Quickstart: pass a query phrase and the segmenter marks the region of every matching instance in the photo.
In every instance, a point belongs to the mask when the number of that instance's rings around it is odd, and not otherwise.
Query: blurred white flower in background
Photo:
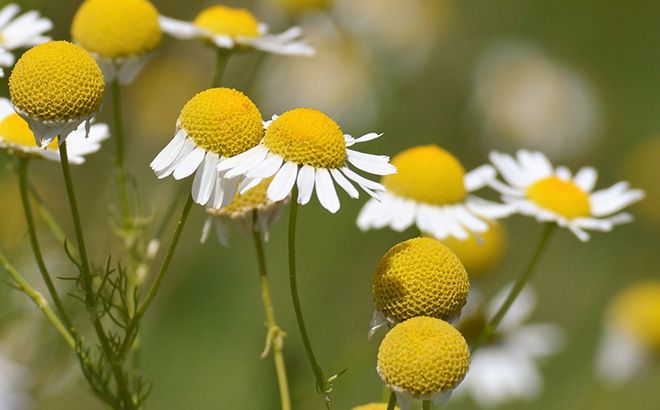
[[[529,400],[539,395],[543,385],[543,378],[538,367],[538,361],[557,352],[563,344],[563,333],[559,327],[553,324],[544,323],[524,324],[533,311],[536,304],[536,295],[532,288],[528,286],[522,291],[505,316],[492,340],[482,344],[480,348],[474,352],[471,358],[470,368],[465,378],[456,390],[454,396],[459,397],[469,395],[480,407],[491,408],[513,400]],[[480,306],[480,296],[477,291],[471,290],[462,318],[457,327],[469,341],[474,342],[487,322],[487,318],[494,316],[510,291],[512,285],[507,285],[491,300],[487,307]]]
[[[49,41],[51,37],[42,35],[46,32],[52,29],[53,24],[49,19],[42,17],[38,11],[34,10],[29,11],[17,17],[21,9],[19,5],[15,4],[8,4],[0,10],[0,67],[12,67],[16,58],[11,51],[21,48],[28,48]],[[4,75],[2,69],[0,68],[0,78]]]
[[[505,150],[523,146],[544,151],[555,159],[569,159],[579,157],[592,147],[601,130],[599,106],[592,87],[585,78],[567,66],[554,60],[541,50],[530,45],[504,42],[495,44],[483,51],[477,62],[473,82],[473,107],[482,123],[482,131],[490,146]]]
[[[0,410],[23,410],[31,408],[31,400],[26,391],[29,383],[28,370],[15,362],[5,355],[0,347]]]

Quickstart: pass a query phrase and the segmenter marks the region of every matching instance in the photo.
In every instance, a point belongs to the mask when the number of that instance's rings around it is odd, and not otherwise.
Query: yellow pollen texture
[[[260,210],[267,207],[273,203],[267,197],[266,193],[272,179],[273,178],[268,178],[259,183],[258,185],[241,195],[238,192],[234,197],[233,201],[228,205],[222,208],[209,210],[209,213],[218,216],[224,216],[233,217],[244,216],[256,210]]]
[[[609,310],[610,317],[614,324],[627,330],[645,346],[660,354],[660,280],[651,279],[639,282],[622,291],[615,299],[612,303]]]
[[[308,165],[318,168],[338,168],[344,165],[346,158],[346,146],[342,130],[336,122],[318,110],[305,108],[298,108],[284,113],[271,123],[265,134],[264,143],[270,151],[283,157],[285,161],[291,161],[303,165]]]
[[[214,88],[200,92],[185,104],[179,116],[179,126],[184,129],[197,146],[221,156],[231,157],[243,152],[257,145],[263,137],[263,127],[261,113],[251,100],[241,92],[227,88]]]
[[[397,389],[403,390],[416,397],[427,396],[448,391],[456,387],[462,380],[468,370],[469,356],[468,346],[462,335],[448,323],[442,320],[428,317],[416,317],[397,325],[386,334],[379,348],[377,358],[379,374],[386,384]]]
[[[458,316],[467,299],[469,284],[467,272],[456,255],[446,246],[436,239],[423,237],[410,239],[394,246],[381,259],[372,278],[372,289],[376,308],[388,317],[397,321],[402,321],[418,316],[428,316],[448,320]]]
[[[12,113],[0,121],[0,140],[5,142],[30,148],[37,148],[35,138],[27,122],[21,118],[18,114]],[[58,147],[57,140],[53,140],[47,147],[47,149],[57,149]]]
[[[446,205],[462,201],[466,194],[464,183],[465,170],[459,161],[451,154],[445,150],[435,145],[427,145],[410,148],[396,155],[391,162],[398,169],[396,174],[384,176],[382,180],[383,184],[389,191],[398,196],[411,199],[420,202],[436,205]]]
[[[554,176],[542,179],[536,182],[527,188],[527,197],[541,207],[547,209],[569,219],[581,217],[586,217],[590,215],[589,195],[571,181],[566,181]]]
[[[71,30],[73,40],[89,51],[110,59],[126,57],[139,56],[154,50],[160,43],[162,34],[158,20],[159,15],[157,9],[147,0],[86,0],[80,7],[74,17]]]
[[[82,48],[65,41],[52,41],[34,47],[23,54],[12,71],[9,81],[9,91],[13,105],[31,118],[44,121],[64,122],[88,117],[98,111],[103,98],[105,87],[103,75],[93,57]]]
[[[458,257],[466,269],[470,278],[481,278],[491,271],[499,262],[504,252],[506,239],[503,225],[493,222],[489,224],[489,228],[486,232],[472,233],[467,240],[461,240],[451,236],[442,240]]]
[[[387,403],[371,403],[367,404],[358,406],[352,408],[352,410],[387,410]],[[395,410],[399,410],[399,406],[395,406]]]
[[[232,37],[257,37],[259,34],[258,25],[258,21],[248,10],[240,8],[235,8],[219,5],[208,8],[204,10],[194,19],[193,24],[200,28],[204,29],[212,34],[219,35],[224,35]]]

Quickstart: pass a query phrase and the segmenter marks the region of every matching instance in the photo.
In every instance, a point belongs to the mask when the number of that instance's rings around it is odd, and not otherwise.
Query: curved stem
[[[485,327],[481,335],[477,340],[471,351],[472,354],[484,343],[490,339],[496,330],[502,320],[530,278],[542,255],[556,226],[556,223],[545,223],[541,238],[536,248],[522,273],[518,278],[514,284],[506,299],[495,315]]]
[[[221,48],[217,48],[217,56],[216,65],[212,82],[212,87],[220,87],[225,70],[228,62],[231,56],[231,50]]]
[[[123,371],[120,366],[106,334],[97,311],[91,272],[82,230],[82,226],[69,167],[68,155],[66,146],[66,142],[60,135],[59,140],[59,150],[63,174],[68,198],[78,244],[80,259],[80,267],[82,279],[82,285],[85,291],[85,303],[91,318],[95,332],[98,338],[107,361],[110,365],[120,395],[127,409],[134,409],[135,407],[132,396],[128,389],[128,383],[125,379]]]
[[[124,230],[130,226],[130,211],[126,181],[125,158],[124,137],[121,92],[121,86],[117,77],[115,77],[112,82],[113,107],[114,132],[116,152],[116,180],[119,197],[120,207]]]
[[[257,211],[253,211],[253,225],[252,234],[255,246],[258,262],[261,286],[261,295],[268,326],[268,336],[267,347],[272,343],[272,347],[278,382],[280,392],[281,406],[282,410],[291,410],[290,396],[287,378],[285,362],[283,352],[283,338],[284,334],[277,324],[275,318],[274,310],[271,298],[265,256],[261,234],[257,229]]]
[[[28,227],[30,241],[39,270],[57,310],[67,328],[71,328],[71,323],[68,317],[52,280],[45,264],[38,240],[34,219],[31,208],[28,190],[27,171],[29,159],[25,158],[21,158],[18,165],[19,183],[20,192],[24,211]]]
[[[296,200],[297,196],[297,188],[294,186],[291,196],[290,209],[288,242],[289,264],[289,275],[291,294],[298,326],[303,342],[307,356],[315,376],[317,389],[319,393],[323,393],[326,408],[331,409],[331,401],[329,395],[328,383],[321,369],[316,360],[306,328],[303,317],[302,309],[299,297],[296,276],[296,255],[295,251],[296,233],[297,214],[298,204]]]
[[[39,292],[32,288],[24,278],[9,262],[5,257],[4,253],[0,252],[0,263],[15,281],[15,285],[31,299],[44,314],[64,339],[71,349],[76,350],[76,342],[73,336],[68,329],[68,327],[64,324],[50,307],[47,301]]]
[[[388,401],[387,410],[394,410],[396,406],[397,402],[396,394],[392,391],[390,394],[389,400]]]

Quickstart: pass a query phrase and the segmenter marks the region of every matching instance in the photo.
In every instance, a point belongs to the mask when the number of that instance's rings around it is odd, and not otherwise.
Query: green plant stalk
[[[220,87],[221,85],[223,76],[226,70],[227,64],[232,54],[231,50],[221,48],[217,48],[216,66],[215,67],[212,83],[212,87]]]
[[[322,370],[316,360],[306,328],[304,321],[299,295],[296,276],[296,253],[295,249],[297,216],[298,204],[296,200],[298,195],[297,188],[294,186],[291,196],[290,208],[288,242],[289,264],[289,277],[291,294],[295,312],[297,323],[303,342],[307,356],[315,376],[317,391],[324,395],[324,401],[327,409],[332,409],[328,390],[327,381],[323,374]]]
[[[83,235],[81,222],[69,167],[68,155],[66,146],[66,142],[60,135],[59,140],[59,150],[62,170],[73,221],[77,241],[79,250],[82,281],[85,291],[85,301],[87,310],[90,315],[95,332],[98,338],[107,361],[110,365],[112,372],[116,382],[118,391],[127,409],[134,409],[135,405],[131,394],[128,389],[128,382],[125,380],[124,373],[111,347],[97,311],[90,267]]]
[[[279,388],[280,392],[281,406],[282,410],[291,410],[291,404],[284,357],[283,352],[282,331],[277,324],[275,318],[274,310],[271,298],[265,256],[261,234],[257,229],[257,211],[253,211],[253,225],[252,234],[254,241],[258,262],[260,277],[262,300],[268,326],[268,336],[267,346],[270,346],[272,339],[272,348]]]
[[[27,223],[30,241],[31,245],[39,270],[57,310],[67,328],[71,329],[71,323],[67,315],[55,286],[46,267],[37,237],[36,227],[30,204],[27,175],[29,160],[28,158],[20,158],[18,163],[19,185],[23,208]]]
[[[41,217],[60,244],[64,244],[66,240],[66,236],[63,229],[62,229],[53,216],[48,210],[43,200],[32,183],[28,180],[28,188],[38,212]],[[76,258],[78,257],[76,249],[70,249]]]
[[[113,110],[114,131],[116,154],[116,180],[119,197],[120,208],[124,229],[130,229],[131,219],[126,179],[124,137],[123,122],[121,86],[117,77],[112,80]]]
[[[0,252],[0,263],[10,275],[15,282],[16,286],[32,300],[52,324],[65,341],[70,348],[75,351],[76,349],[76,342],[73,336],[65,325],[51,308],[45,298],[40,293],[30,286],[28,282],[24,278],[9,262],[5,256],[4,253]]]
[[[494,316],[486,326],[478,339],[472,348],[471,355],[483,344],[487,342],[493,335],[502,320],[528,281],[532,274],[548,244],[550,238],[556,227],[556,223],[546,223],[543,228],[542,236],[538,244],[521,275],[517,279],[503,304],[498,310]]]
[[[432,406],[431,401],[429,400],[423,400],[422,403],[422,410],[431,410]]]
[[[387,407],[387,410],[394,410],[396,406],[397,402],[396,394],[392,391],[390,394]]]

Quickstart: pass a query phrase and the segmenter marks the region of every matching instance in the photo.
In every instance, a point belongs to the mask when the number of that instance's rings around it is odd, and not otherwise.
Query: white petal
[[[234,167],[228,170],[224,175],[228,178],[233,178],[240,175],[245,174],[249,170],[255,168],[262,163],[268,154],[268,149],[263,146],[257,146],[255,150],[251,151],[253,153],[248,157],[244,158],[242,162]]]
[[[214,44],[221,48],[230,49],[234,47],[234,42],[232,38],[228,36],[222,35],[214,35],[211,39]]]
[[[336,213],[340,209],[340,204],[334,185],[333,181],[328,170],[324,168],[316,168],[315,180],[316,194],[322,206],[332,213]]]
[[[347,160],[358,169],[376,175],[388,175],[396,173],[396,167],[389,163],[389,157],[363,153],[347,149]]]
[[[20,7],[16,4],[7,4],[0,12],[0,27],[4,27],[8,22],[20,12]]]
[[[206,152],[202,147],[197,147],[181,161],[174,171],[173,177],[178,180],[185,178],[191,175],[199,166],[205,157]]]
[[[186,136],[185,130],[179,130],[174,137],[158,155],[154,159],[150,164],[150,167],[156,172],[161,171],[171,165],[181,150]]]
[[[189,138],[185,138],[183,142],[182,146],[178,153],[176,157],[169,166],[159,171],[155,171],[156,175],[160,179],[164,178],[172,174],[174,171],[183,160],[185,158],[195,149],[195,145]]]
[[[248,150],[220,162],[218,165],[218,172],[226,171],[230,169],[240,165],[244,161],[250,159],[253,155],[258,155],[258,151],[259,151],[266,147],[260,144]]]
[[[597,172],[594,168],[590,167],[582,167],[576,174],[573,179],[574,183],[586,192],[591,192],[595,185],[597,178]]]
[[[197,37],[201,35],[202,31],[192,23],[163,16],[159,16],[158,20],[162,30],[176,38],[181,39],[189,39]]]
[[[631,204],[644,198],[645,195],[643,191],[635,189],[629,190],[625,190],[629,187],[627,183],[619,183],[605,190],[600,190],[593,193],[590,197],[590,201],[591,211],[594,216],[605,216],[617,212]]]
[[[475,191],[487,185],[489,181],[495,180],[496,176],[496,171],[491,165],[485,164],[467,173],[464,178],[465,189],[469,192]]]
[[[194,201],[199,204],[204,205],[207,203],[213,190],[218,172],[216,168],[219,159],[217,154],[208,151],[201,167],[199,167],[194,178],[192,188],[192,196]]]
[[[295,162],[286,162],[277,173],[273,179],[267,190],[267,197],[273,201],[280,201],[287,197],[291,191],[296,181],[298,166]]]
[[[308,165],[304,165],[300,170],[298,174],[297,180],[298,194],[297,202],[302,205],[307,204],[310,200],[314,189],[315,179],[315,168]]]
[[[267,178],[275,174],[280,168],[284,162],[282,157],[278,155],[273,153],[269,153],[263,161],[263,162],[246,173],[246,176],[250,178]]]
[[[575,234],[578,239],[583,242],[587,242],[590,238],[590,235],[585,231],[575,224],[573,223],[569,223],[568,225],[568,229]]]
[[[475,232],[486,232],[490,226],[486,222],[480,219],[468,211],[466,207],[462,205],[456,205],[452,207],[452,211],[455,216],[461,225],[467,227],[470,231]]]
[[[340,170],[346,177],[352,180],[358,184],[361,188],[371,196],[378,199],[378,195],[374,191],[381,191],[385,192],[386,190],[384,186],[376,182],[367,179],[363,177],[351,170],[347,167],[342,167]]]
[[[339,186],[341,186],[351,198],[359,198],[359,193],[355,187],[349,182],[339,170],[332,168],[330,172],[332,176]]]
[[[505,180],[510,184],[518,188],[525,188],[533,179],[531,175],[525,175],[524,171],[510,155],[494,151],[490,153],[489,158]]]

